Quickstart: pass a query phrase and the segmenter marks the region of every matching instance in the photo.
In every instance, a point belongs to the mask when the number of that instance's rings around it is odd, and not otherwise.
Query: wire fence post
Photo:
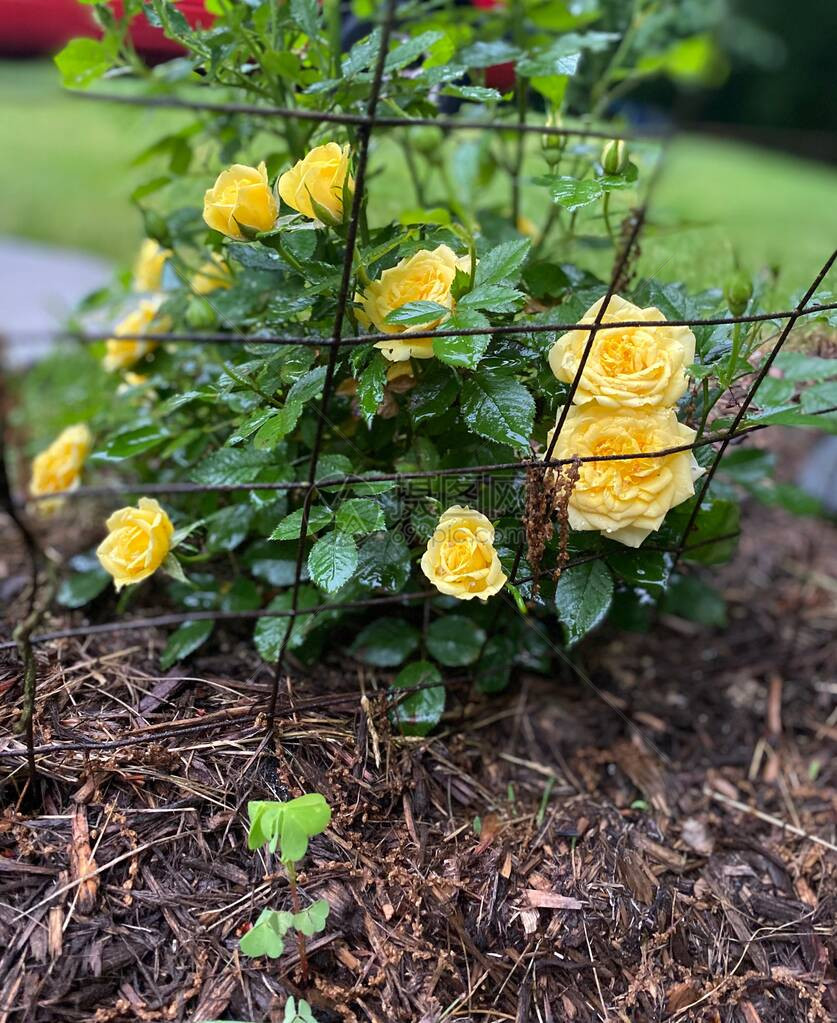
[[[341,345],[343,325],[351,295],[356,242],[363,205],[370,144],[384,73],[390,38],[395,16],[396,0],[386,0],[381,29],[381,37],[367,107],[367,116],[358,129],[358,151],[354,193],[346,233],[342,278],[338,295],[331,344],[318,414],[316,431],[309,463],[308,488],[303,505],[298,549],[290,609],[294,612],[282,638],[273,676],[273,682],[267,716],[267,726],[269,733],[274,731],[276,703],[287,650],[293,630],[298,606],[305,547],[308,531],[311,503],[315,489],[318,465],[326,421],[326,413],[332,394],[337,359]]]

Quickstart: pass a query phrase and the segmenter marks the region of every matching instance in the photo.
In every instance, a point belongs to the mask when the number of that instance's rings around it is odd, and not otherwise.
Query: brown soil
[[[161,638],[141,634],[52,643],[39,650],[40,808],[31,810],[22,756],[0,758],[7,803],[0,825],[0,1021],[281,1020],[288,993],[308,998],[318,1020],[387,1023],[711,1020],[775,1023],[831,1019],[837,1011],[835,841],[836,763],[828,747],[837,736],[834,705],[837,652],[837,528],[754,506],[737,559],[721,576],[732,616],[727,630],[704,630],[678,619],[662,620],[652,635],[598,635],[557,678],[523,675],[500,697],[476,697],[465,679],[451,680],[444,729],[422,741],[392,737],[381,698],[388,676],[348,661],[313,674],[296,669],[281,700],[281,738],[272,757],[257,717],[270,681],[245,641],[228,633],[225,649],[161,676],[155,665]],[[313,841],[300,880],[304,898],[327,897],[332,908],[325,932],[309,942],[310,978],[304,983],[295,950],[275,962],[240,958],[236,941],[263,908],[289,905],[287,882],[275,858],[246,852],[246,801],[317,790],[336,808],[331,828]],[[17,656],[0,652],[0,752],[21,748],[12,730],[21,699]],[[21,563],[7,531],[0,538],[7,600],[19,599]],[[77,748],[117,740],[117,748]]]

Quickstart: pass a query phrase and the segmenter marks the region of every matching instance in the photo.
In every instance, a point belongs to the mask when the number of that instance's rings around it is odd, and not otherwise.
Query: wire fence
[[[317,494],[331,489],[449,477],[491,477],[508,472],[519,478],[533,470],[544,472],[576,463],[650,459],[718,445],[703,478],[685,528],[673,547],[654,547],[671,555],[671,572],[690,549],[731,540],[735,533],[693,543],[689,541],[711,484],[729,445],[764,426],[743,423],[759,388],[796,324],[804,317],[836,309],[837,303],[813,303],[813,298],[837,256],[832,253],[795,308],[769,313],[662,321],[605,321],[606,310],[637,250],[662,159],[658,160],[644,199],[632,220],[630,230],[618,253],[604,299],[593,322],[516,323],[486,328],[410,329],[411,340],[489,334],[508,337],[583,329],[588,335],[545,456],[508,462],[409,472],[317,475],[340,352],[345,348],[393,339],[391,334],[344,335],[347,307],[353,293],[353,265],[374,129],[431,125],[453,130],[504,131],[597,139],[636,138],[638,134],[528,123],[523,112],[516,121],[392,117],[379,112],[389,43],[396,20],[396,0],[386,0],[381,19],[381,38],[364,115],[159,96],[94,95],[86,98],[155,107],[161,106],[219,113],[298,119],[357,127],[355,189],[346,229],[345,250],[333,328],[329,337],[258,335],[237,337],[222,333],[189,332],[119,335],[126,340],[149,340],[168,343],[239,345],[244,344],[313,346],[328,353],[323,391],[316,408],[316,428],[305,480],[294,481],[206,484],[186,482],[152,483],[127,482],[79,487],[58,496],[75,501],[93,497],[255,491],[304,491],[300,530],[289,609],[238,611],[191,611],[121,619],[98,624],[36,632],[43,586],[39,569],[40,548],[22,510],[28,500],[13,494],[0,458],[0,499],[18,529],[30,558],[31,586],[27,611],[10,642],[0,643],[0,651],[18,646],[24,666],[24,706],[22,724],[26,750],[0,749],[0,759],[26,757],[32,778],[36,773],[36,755],[63,750],[114,749],[144,740],[132,735],[106,742],[35,744],[34,721],[37,671],[32,645],[60,639],[166,627],[197,621],[239,621],[288,618],[273,672],[268,699],[263,707],[269,731],[273,731],[281,682],[296,621],[299,617],[327,612],[426,602],[437,594],[432,590],[387,594],[349,602],[325,602],[313,607],[299,607],[312,502]],[[783,325],[747,389],[727,430],[698,437],[694,442],[654,451],[558,459],[552,457],[600,329],[663,326],[701,327],[772,322]],[[522,536],[515,549],[509,581],[520,586],[533,580],[518,578],[525,542]],[[89,343],[109,338],[110,333],[63,331],[57,335]],[[599,551],[568,560],[564,568],[607,556]],[[183,731],[174,725],[168,731],[148,730],[147,741]],[[187,726],[189,730],[218,727],[217,719]],[[0,392],[0,412],[7,402]],[[643,136],[659,139],[659,133]]]

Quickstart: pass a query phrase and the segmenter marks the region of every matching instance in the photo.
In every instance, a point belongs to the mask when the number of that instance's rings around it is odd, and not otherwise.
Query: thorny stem
[[[300,908],[296,870],[293,861],[288,860],[285,865],[287,871],[293,911],[295,914],[300,912]],[[301,931],[296,930],[298,951],[302,975],[302,982],[307,984],[309,972],[305,938]]]

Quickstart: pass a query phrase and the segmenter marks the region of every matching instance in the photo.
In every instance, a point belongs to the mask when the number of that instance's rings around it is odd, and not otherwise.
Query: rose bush
[[[711,590],[695,601],[694,565],[720,562],[734,551],[742,489],[776,500],[789,493],[770,482],[769,465],[735,449],[702,504],[682,558],[674,562],[695,504],[695,481],[715,454],[706,434],[730,424],[716,404],[730,385],[750,375],[773,323],[672,326],[669,322],[729,315],[723,283],[699,295],[627,272],[607,307],[552,455],[569,462],[559,471],[541,465],[584,355],[588,330],[553,330],[550,323],[590,324],[602,307],[613,261],[658,151],[653,143],[605,144],[582,136],[519,136],[507,129],[535,96],[548,124],[573,124],[566,109],[603,112],[611,92],[646,74],[633,48],[618,49],[627,66],[613,64],[621,37],[606,12],[562,6],[559,29],[546,4],[531,2],[482,10],[443,4],[401,13],[385,59],[380,109],[426,120],[442,101],[494,126],[483,133],[376,127],[352,260],[352,282],[328,403],[323,407],[360,142],[355,118],[365,113],[382,33],[373,24],[344,52],[338,52],[338,4],[213,3],[214,26],[192,31],[167,0],[154,0],[145,10],[187,50],[182,60],[149,71],[147,87],[156,98],[182,86],[212,102],[149,150],[155,176],[135,193],[148,236],[134,277],[91,299],[79,314],[124,316],[110,341],[83,351],[112,372],[103,397],[90,391],[88,481],[128,481],[141,503],[111,514],[99,553],[103,568],[68,575],[61,594],[75,608],[112,578],[130,596],[188,611],[290,611],[300,543],[303,572],[295,603],[314,614],[259,619],[252,637],[262,657],[273,662],[285,640],[297,659],[310,662],[341,647],[378,669],[399,668],[397,687],[431,678],[434,685],[398,704],[414,735],[437,721],[445,701],[437,666],[469,668],[484,691],[503,688],[514,665],[548,671],[555,643],[573,644],[608,617],[616,625],[648,628],[655,605],[717,623],[722,612]],[[746,423],[810,419],[827,397],[799,385],[825,373],[819,362],[778,359],[784,378],[768,378]],[[68,84],[86,85],[109,66],[136,67],[124,29],[138,4],[127,0],[124,18],[106,22],[103,41],[65,50],[57,59]],[[642,33],[657,68],[677,74],[676,20],[649,12]],[[162,656],[167,667],[210,639],[214,623],[204,617],[173,632]],[[485,84],[484,68],[515,61],[517,103]],[[300,118],[231,113],[217,107],[225,101],[299,109]],[[759,280],[734,295],[739,314],[762,303],[768,282]],[[356,605],[388,595],[404,599],[391,611],[368,613]],[[308,513],[303,506],[317,435],[322,438]],[[345,124],[318,124],[317,111],[352,115]],[[159,338],[168,330],[199,334],[192,341]],[[546,621],[546,629],[530,628],[523,614]],[[183,482],[210,488],[182,494]]]

